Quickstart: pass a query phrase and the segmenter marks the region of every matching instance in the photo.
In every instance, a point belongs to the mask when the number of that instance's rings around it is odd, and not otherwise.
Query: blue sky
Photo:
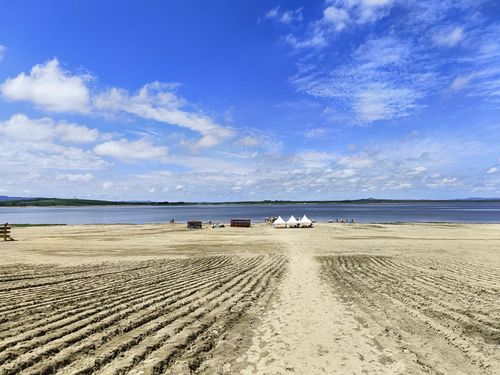
[[[498,1],[465,0],[445,1],[407,0],[245,1],[116,1],[98,2],[36,1],[0,2],[0,168],[0,195],[24,195],[116,199],[211,201],[276,199],[433,198],[500,197],[500,5]]]

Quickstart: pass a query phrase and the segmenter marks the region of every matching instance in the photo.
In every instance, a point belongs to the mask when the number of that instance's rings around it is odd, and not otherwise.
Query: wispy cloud
[[[384,83],[375,83],[367,86],[357,93],[353,103],[353,108],[360,123],[369,123],[380,120],[385,120],[404,117],[408,116],[411,111],[418,107],[416,102],[421,94],[413,88],[401,88],[391,87]]]
[[[318,127],[314,128],[310,128],[303,131],[300,133],[308,139],[320,139],[325,137],[328,136],[331,131],[331,129],[326,127]]]
[[[93,150],[97,155],[111,157],[125,162],[149,160],[161,162],[161,161],[165,162],[167,154],[167,147],[154,145],[152,142],[146,139],[142,139],[135,141],[129,141],[128,139],[122,138],[122,139],[104,142],[95,146]]]
[[[434,41],[437,45],[449,47],[453,47],[463,41],[465,37],[465,33],[462,27],[458,26],[449,28],[448,27],[441,30],[436,34],[434,36]]]
[[[59,172],[54,179],[77,185],[78,181],[100,187],[103,197],[125,196],[129,199],[161,199],[167,191],[170,200],[201,199],[205,197],[215,200],[250,198],[259,199],[288,198],[292,199],[306,196],[310,198],[344,198],[356,196],[403,196],[429,190],[454,192],[484,188],[491,192],[499,191],[492,185],[499,172],[486,173],[486,169],[479,170],[477,175],[463,173],[463,166],[466,161],[479,157],[496,160],[500,147],[490,148],[486,157],[484,140],[479,136],[469,140],[467,132],[460,136],[447,136],[437,132],[424,136],[419,134],[390,141],[375,141],[371,144],[366,142],[363,147],[343,152],[334,152],[317,149],[253,156],[243,153],[214,152],[206,156],[168,155],[155,144],[144,141],[128,141],[107,144],[102,150],[95,150],[94,157],[124,158],[130,163],[134,155],[145,160],[150,157],[155,161],[159,159],[165,163],[165,169],[122,176],[116,179],[110,179],[107,174],[100,177],[98,173]],[[49,181],[39,177],[29,184],[36,192],[40,184],[50,185]],[[180,171],[176,168],[171,169],[173,164],[185,167]],[[82,186],[77,186],[75,192],[79,191]],[[41,151],[35,150],[34,155]]]
[[[336,113],[332,118],[334,122],[350,125],[361,125],[407,117],[426,107],[429,98],[439,92],[449,92],[481,97],[492,103],[500,103],[500,30],[497,24],[486,23],[485,18],[480,16],[480,3],[466,0],[454,2],[412,1],[400,2],[390,1],[338,1],[326,2],[321,19],[310,22],[303,35],[288,34],[283,37],[296,49],[307,47],[320,47],[311,52],[297,53],[297,73],[290,78],[290,82],[296,90],[316,99]],[[340,33],[352,27],[362,28],[365,24],[379,22],[388,27],[387,31],[375,33],[371,30],[357,29],[356,42],[347,45],[340,43]],[[394,8],[398,8],[397,28],[391,28],[388,20]]]
[[[452,187],[454,187],[462,185],[463,183],[455,177],[445,177],[440,174],[435,174],[431,176],[426,176],[422,181],[426,187],[433,189]]]
[[[470,37],[471,41],[466,49],[466,53],[458,59],[460,70],[460,74],[454,77],[450,86],[451,90],[459,91],[467,95],[479,97],[484,99],[489,103],[497,107],[500,106],[500,26],[496,24],[475,31]]]
[[[73,174],[67,173],[65,174],[57,174],[56,179],[59,180],[74,182],[89,182],[95,180],[95,176],[89,173],[81,174]]]
[[[329,27],[333,27],[334,31],[340,31],[344,29],[348,24],[351,20],[349,13],[345,9],[341,8],[337,8],[334,6],[328,6],[323,12],[323,18],[316,26],[317,28],[321,24]]]
[[[374,22],[388,15],[395,1],[393,0],[330,0],[326,3],[332,4],[325,9],[333,8],[342,10],[349,13],[351,19],[357,24],[362,24]]]
[[[146,189],[146,186],[155,187],[156,191],[161,190],[175,191],[176,185],[189,186],[189,193],[195,196],[202,193],[203,186],[209,186],[220,193],[220,199],[225,200],[229,195],[235,199],[239,196],[262,198],[286,197],[291,198],[301,196],[339,198],[350,196],[355,192],[360,195],[379,195],[386,191],[402,194],[409,190],[472,189],[477,182],[473,178],[440,171],[443,165],[463,165],[463,161],[481,153],[481,144],[472,142],[468,144],[458,137],[441,143],[441,136],[437,134],[427,137],[414,137],[380,145],[366,146],[364,151],[344,153],[337,153],[311,149],[290,155],[282,154],[271,158],[267,157],[264,164],[258,159],[241,160],[234,164],[226,160],[221,160],[222,166],[217,170],[204,169],[175,173],[168,171],[160,171],[139,176],[140,184],[132,179],[122,182],[122,186],[129,185],[132,189]],[[200,161],[188,160],[187,165],[207,165]],[[219,163],[213,159],[212,168]],[[462,154],[456,150],[462,149]],[[199,181],[205,181],[200,186]]]
[[[414,58],[411,41],[404,43],[395,37],[370,38],[352,52],[348,63],[325,71],[323,67],[302,69],[290,80],[297,90],[318,98],[332,100],[331,105],[345,108],[351,113],[348,117],[349,125],[361,125],[380,120],[388,120],[407,116],[419,106],[418,100],[422,97],[426,90],[430,90],[436,83],[435,73],[427,65],[424,70],[424,54],[418,58]],[[346,118],[341,118],[344,123]]]
[[[308,25],[307,30],[305,35],[301,36],[290,34],[286,35],[285,39],[294,49],[315,48],[324,48],[332,41],[337,34],[352,27],[360,27],[366,24],[374,22],[384,17],[389,13],[395,0],[328,0],[322,13],[322,17]]]
[[[237,132],[240,137],[234,142],[236,146],[242,146],[246,148],[258,150],[267,153],[276,153],[282,151],[283,145],[279,138],[278,134],[276,132],[268,130],[269,131],[249,127],[244,128],[240,128]]]
[[[154,120],[159,122],[184,128],[200,133],[202,138],[194,142],[187,142],[187,145],[199,148],[212,147],[233,136],[235,132],[229,127],[225,127],[216,123],[210,116],[182,109],[188,106],[187,102],[175,93],[175,85],[156,82],[145,85],[135,93],[131,94],[126,90],[117,88],[113,88],[97,95],[93,99],[93,104],[96,110],[105,112],[119,112],[131,114],[146,119]]]
[[[303,20],[302,9],[304,8],[298,8],[294,10],[282,10],[280,6],[276,6],[268,11],[265,15],[265,19],[274,20],[284,24],[289,24],[293,22],[299,22]]]

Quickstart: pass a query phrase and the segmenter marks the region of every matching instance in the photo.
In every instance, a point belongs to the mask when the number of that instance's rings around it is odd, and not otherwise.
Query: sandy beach
[[[99,225],[24,227],[13,229],[14,242],[0,242],[0,374],[73,373],[191,374],[493,374],[500,365],[500,224],[318,224],[312,229],[277,229],[261,224],[248,228],[228,228],[188,230],[182,225]]]

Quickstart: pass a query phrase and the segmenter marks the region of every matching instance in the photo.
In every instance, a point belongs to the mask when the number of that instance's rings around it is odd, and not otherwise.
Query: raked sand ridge
[[[14,228],[13,235],[18,241],[0,244],[0,374],[72,373],[261,374],[493,374],[500,364],[500,225],[426,224],[380,225],[319,224],[313,229],[276,230],[262,224],[249,229],[224,228],[189,231],[178,225],[123,225]]]

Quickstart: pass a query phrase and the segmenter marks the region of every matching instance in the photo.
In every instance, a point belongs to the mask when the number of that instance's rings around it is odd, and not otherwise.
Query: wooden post
[[[5,223],[4,226],[4,241],[7,241],[7,229],[8,223]]]

